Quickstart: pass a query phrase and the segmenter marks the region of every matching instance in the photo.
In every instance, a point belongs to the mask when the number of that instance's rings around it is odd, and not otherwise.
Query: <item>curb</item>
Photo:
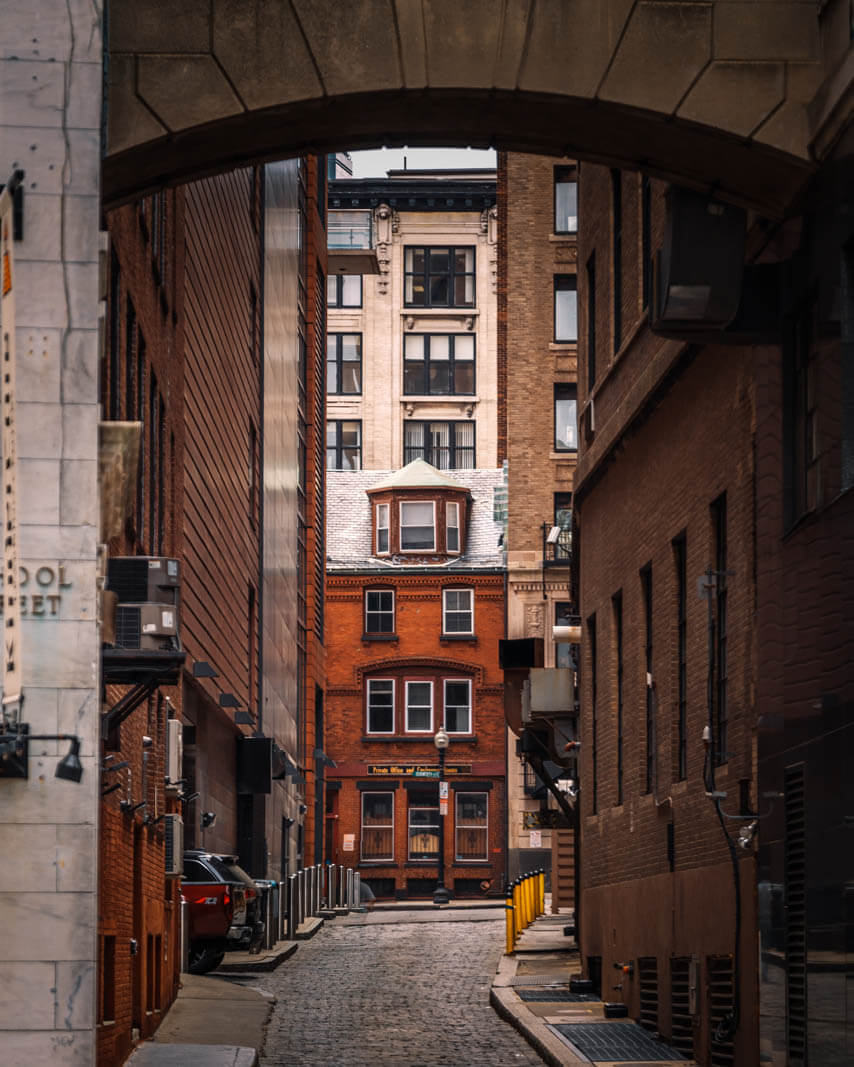
[[[500,987],[493,986],[490,991],[490,1003],[497,1014],[516,1029],[550,1067],[565,1067],[576,1064],[590,1064],[590,1060],[577,1057],[568,1046],[551,1034],[540,1018],[534,1015],[521,1003],[512,988],[508,986]]]
[[[287,942],[284,947],[275,953],[259,954],[256,962],[243,961],[230,963],[224,962],[212,973],[213,978],[219,975],[238,977],[251,974],[272,972],[297,951],[298,942]]]

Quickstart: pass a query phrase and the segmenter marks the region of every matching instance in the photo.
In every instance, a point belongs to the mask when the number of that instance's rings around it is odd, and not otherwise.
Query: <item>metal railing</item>
[[[533,921],[545,913],[545,871],[540,868],[516,879],[513,883],[507,886],[505,895],[506,923],[506,954],[512,953],[521,934]]]

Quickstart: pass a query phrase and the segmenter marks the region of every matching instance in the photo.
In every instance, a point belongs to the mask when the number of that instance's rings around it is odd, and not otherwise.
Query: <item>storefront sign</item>
[[[401,776],[438,779],[439,774],[438,766],[411,764],[390,764],[388,765],[367,765],[367,774],[374,776]],[[445,774],[449,776],[472,774],[471,765],[455,764],[445,764]]]

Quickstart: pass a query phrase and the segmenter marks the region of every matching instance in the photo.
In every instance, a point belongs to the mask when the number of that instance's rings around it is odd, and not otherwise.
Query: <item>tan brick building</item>
[[[567,642],[554,642],[554,625],[568,625],[576,610],[570,580],[572,501],[577,454],[577,172],[573,160],[501,152],[498,171],[499,241],[499,434],[502,457],[508,464],[508,608],[507,637],[512,641],[531,637],[542,643],[541,668],[570,670],[574,656]],[[509,841],[511,875],[541,866],[562,872],[553,885],[555,905],[572,905],[574,879],[571,832],[561,832],[561,848],[549,827],[558,817],[558,806],[528,762],[511,758]],[[556,765],[551,751],[542,753],[555,777],[566,774],[566,767]],[[565,721],[560,732],[567,743],[574,734]],[[566,705],[564,720],[574,715],[574,707]],[[510,744],[517,744],[518,723]]]

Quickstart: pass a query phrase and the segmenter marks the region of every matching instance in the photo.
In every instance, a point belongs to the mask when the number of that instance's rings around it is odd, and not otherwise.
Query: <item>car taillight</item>
[[[254,899],[257,895],[257,890],[251,887],[247,887],[245,891],[247,900]]]
[[[230,889],[226,887],[223,893],[223,900],[224,904],[228,906],[232,903]]]

